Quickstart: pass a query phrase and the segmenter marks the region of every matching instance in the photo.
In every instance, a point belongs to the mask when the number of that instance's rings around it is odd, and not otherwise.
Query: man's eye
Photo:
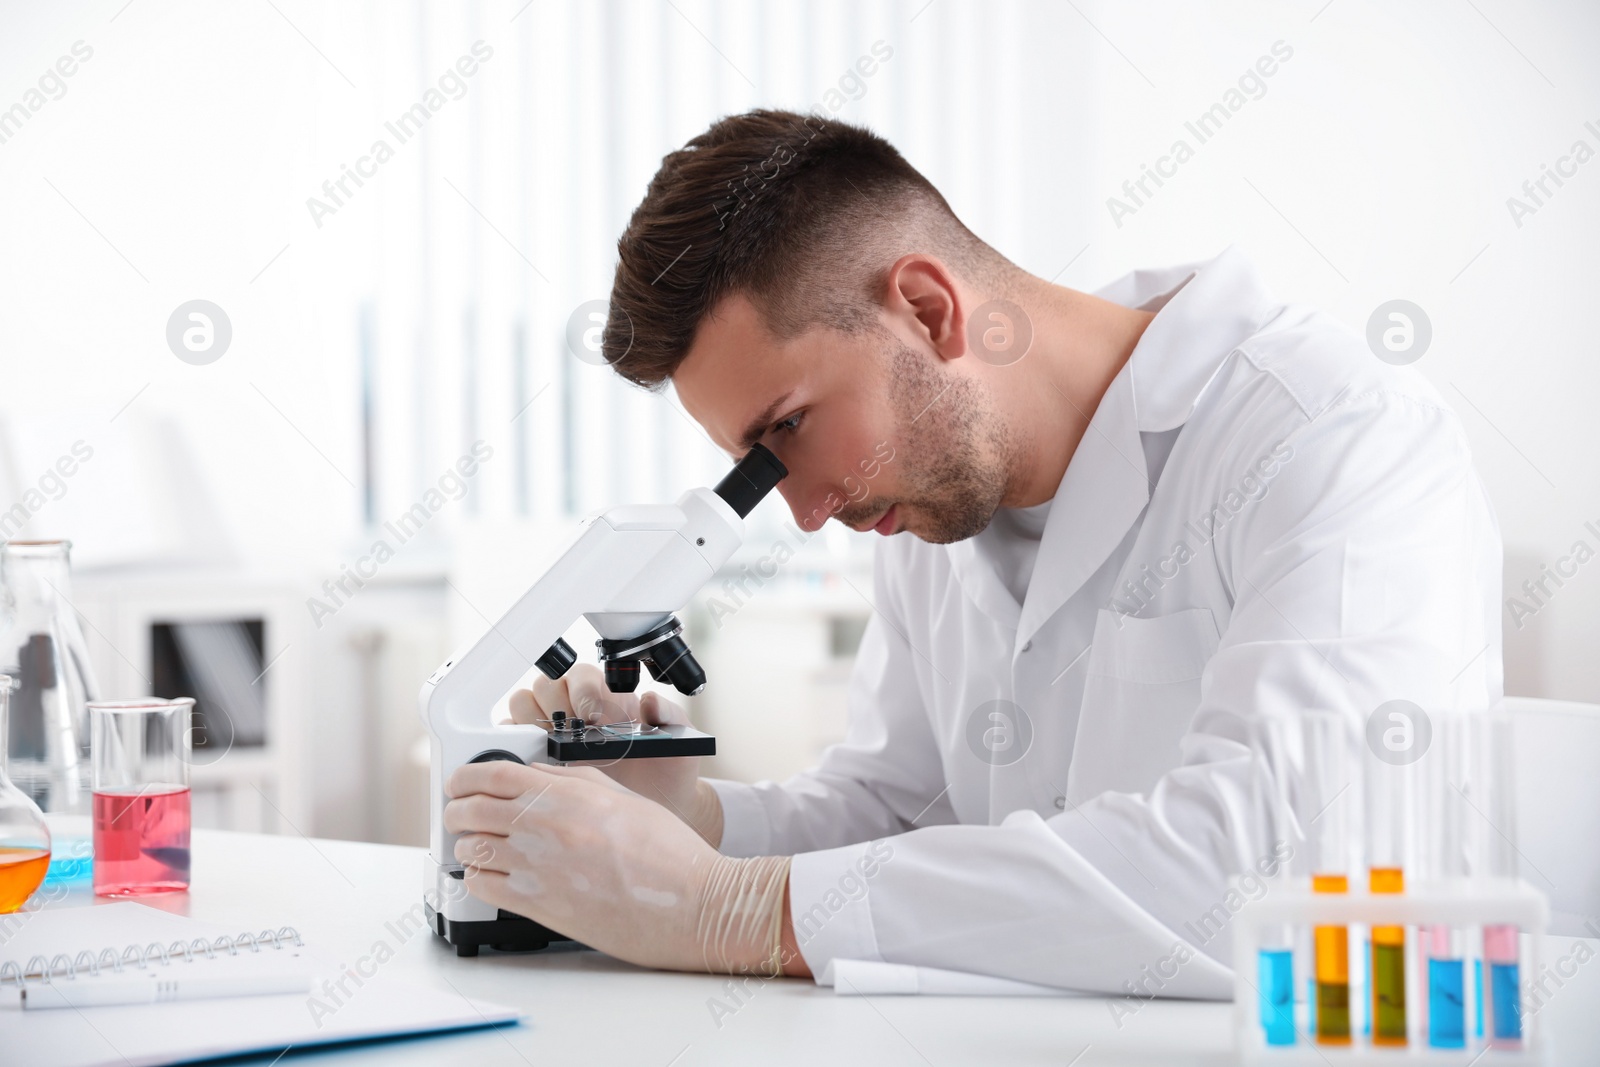
[[[803,418],[803,413],[798,413],[775,424],[774,429],[782,431],[793,432],[798,426]]]

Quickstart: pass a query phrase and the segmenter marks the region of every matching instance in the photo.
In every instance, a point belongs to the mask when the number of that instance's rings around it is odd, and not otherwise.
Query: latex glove
[[[513,723],[531,723],[549,730],[552,712],[560,710],[594,724],[639,721],[651,724],[691,725],[684,709],[650,689],[642,694],[610,692],[599,666],[584,663],[573,666],[561,679],[552,680],[542,674],[536,674],[532,689],[513,692],[509,700]],[[723,827],[721,804],[715,792],[699,776],[699,757],[632,758],[590,763],[633,791],[666,806],[697,831],[712,847],[719,846]]]
[[[780,945],[790,858],[769,856],[744,859],[724,857],[665,807],[647,800],[594,768],[531,766],[495,761],[458,767],[446,784],[445,828],[460,835],[454,856],[464,865],[467,890],[487,903],[527,917],[622,960],[650,967],[730,973],[775,974],[781,971]]]

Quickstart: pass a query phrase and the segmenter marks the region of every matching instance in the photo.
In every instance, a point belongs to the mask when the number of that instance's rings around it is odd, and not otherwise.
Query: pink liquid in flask
[[[173,788],[150,787],[113,792],[93,793],[94,859],[93,882],[96,896],[121,896],[187,890],[190,882],[190,791],[187,787]]]

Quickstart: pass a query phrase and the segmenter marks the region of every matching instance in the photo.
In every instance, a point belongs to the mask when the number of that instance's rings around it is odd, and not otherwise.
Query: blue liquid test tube
[[[1293,953],[1289,947],[1264,947],[1259,950],[1258,982],[1261,1021],[1267,1044],[1277,1046],[1295,1045]]]
[[[1474,998],[1475,1010],[1475,1035],[1481,1039],[1484,1035],[1483,972],[1482,967],[1483,961],[1480,957],[1473,960],[1474,968],[1475,994]]]
[[[1460,934],[1449,926],[1435,925],[1426,930],[1428,953],[1428,1029],[1430,1046],[1438,1048],[1463,1048],[1465,1044],[1464,962],[1462,958]]]
[[[1464,881],[1469,875],[1469,810],[1463,794],[1471,768],[1469,758],[1469,721],[1462,715],[1440,716],[1431,748],[1423,765],[1422,817],[1425,828],[1421,857],[1423,877],[1443,884]],[[1426,963],[1427,1042],[1433,1048],[1454,1049],[1465,1048],[1465,932],[1446,924],[1431,924],[1420,929]]]
[[[1269,718],[1251,724],[1252,794],[1255,814],[1261,818],[1264,833],[1257,837],[1261,855],[1279,856],[1280,846],[1290,846],[1290,852],[1278,861],[1278,867],[1267,874],[1268,892],[1287,886],[1290,876],[1289,866],[1294,846],[1299,845],[1293,813],[1289,805],[1288,776],[1292,771],[1287,749],[1287,725],[1283,719]],[[1293,1046],[1296,1042],[1295,1009],[1295,928],[1288,924],[1274,924],[1261,930],[1257,980],[1260,1020],[1268,1046]]]

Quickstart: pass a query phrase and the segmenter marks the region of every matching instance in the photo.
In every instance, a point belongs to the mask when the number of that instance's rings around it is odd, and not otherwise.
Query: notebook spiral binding
[[[129,945],[120,952],[113,948],[103,949],[98,955],[86,949],[71,957],[64,953],[49,957],[35,954],[24,967],[11,960],[0,965],[0,989],[10,985],[21,989],[31,983],[49,983],[57,979],[73,980],[82,975],[99,975],[103,968],[112,973],[121,973],[128,964],[143,970],[150,962],[166,965],[180,959],[191,963],[196,957],[213,958],[221,951],[233,957],[243,950],[258,952],[264,947],[280,949],[288,945],[302,948],[303,942],[296,928],[285,926],[276,931],[262,930],[258,935],[245,932],[233,937],[224,935],[211,940],[196,938],[187,942],[177,940],[168,945],[152,942],[145,946]]]

